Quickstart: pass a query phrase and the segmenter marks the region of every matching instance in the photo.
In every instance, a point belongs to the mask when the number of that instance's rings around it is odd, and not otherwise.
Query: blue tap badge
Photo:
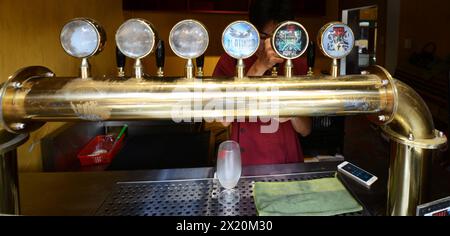
[[[272,45],[274,49],[280,57],[287,59],[295,59],[303,55],[307,48],[309,43],[309,37],[307,32],[305,28],[300,24],[296,22],[289,21],[283,23],[279,25],[274,34],[272,40]]]
[[[355,41],[354,39],[354,35],[351,29],[346,25],[342,23],[330,23],[323,27],[321,31],[322,32],[321,37],[320,44],[322,52],[327,56],[334,59],[341,59],[347,56],[352,50],[354,46]]]
[[[259,34],[257,30],[251,23],[244,21],[237,21],[232,23],[225,29],[223,33],[222,40],[223,47],[226,53],[232,57],[236,59],[245,59],[250,57],[256,52],[258,48],[260,43]]]

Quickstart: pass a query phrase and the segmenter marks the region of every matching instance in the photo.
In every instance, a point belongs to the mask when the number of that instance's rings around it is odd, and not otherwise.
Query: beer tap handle
[[[163,77],[164,75],[165,56],[165,48],[164,41],[160,39],[157,45],[155,56],[156,56],[156,64],[158,69],[157,74],[158,77]]]
[[[309,76],[313,75],[313,70],[315,63],[315,49],[316,47],[314,42],[312,41],[311,40],[308,48],[307,51],[307,58],[308,70],[308,74]]]
[[[126,56],[120,51],[118,47],[116,47],[116,61],[118,72],[118,76],[120,77],[124,77],[125,75],[125,74]]]
[[[203,53],[200,57],[196,58],[197,73],[197,77],[203,77],[204,75],[203,66],[204,68],[204,60],[205,56]]]

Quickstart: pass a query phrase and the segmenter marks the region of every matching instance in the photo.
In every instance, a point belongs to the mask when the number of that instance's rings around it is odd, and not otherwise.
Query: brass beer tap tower
[[[5,130],[16,135],[27,134],[38,129],[46,122],[114,121],[197,118],[205,120],[230,116],[259,117],[332,116],[366,115],[373,124],[380,125],[391,140],[391,159],[388,189],[388,215],[415,215],[416,206],[426,201],[428,168],[435,150],[448,143],[445,135],[435,129],[428,107],[417,93],[407,85],[395,79],[384,69],[376,65],[361,75],[340,75],[336,73],[331,76],[293,76],[291,63],[287,63],[285,77],[265,77],[245,78],[242,68],[238,68],[236,78],[211,78],[195,79],[192,60],[204,54],[208,45],[208,35],[201,23],[193,20],[182,21],[173,28],[168,42],[177,55],[188,60],[184,77],[176,78],[145,76],[138,61],[152,52],[158,39],[152,25],[144,20],[127,21],[134,24],[122,26],[116,37],[118,47],[124,55],[136,59],[134,77],[56,77],[49,68],[38,66],[24,68],[15,73],[1,88],[0,99],[0,122]],[[300,56],[306,51],[309,39],[305,28],[298,23],[290,21],[280,24],[275,33],[272,44],[278,53],[289,61]],[[240,21],[228,36],[223,36],[223,43],[227,53],[239,60],[245,59],[254,53],[252,46],[259,45],[259,37],[253,38],[256,30],[250,23]],[[354,45],[341,45],[347,26],[338,22],[333,22],[323,28],[319,46],[326,55],[336,60],[345,56]],[[17,206],[14,211],[4,206],[18,204],[11,195],[17,196],[17,189],[9,191],[0,191],[0,213],[18,213]],[[230,51],[225,40],[247,39],[238,50]],[[276,112],[263,106],[249,106],[251,99],[256,99],[269,107],[275,102],[278,108]],[[0,169],[2,177],[18,171],[11,165]],[[224,101],[232,101],[232,106],[208,106],[217,99]],[[201,110],[188,105],[193,99],[201,105]],[[245,48],[250,48],[247,52],[239,54]],[[93,56],[98,48],[93,48]],[[5,189],[3,180],[1,189]],[[335,39],[328,41],[323,38]],[[142,33],[141,37],[134,36]]]

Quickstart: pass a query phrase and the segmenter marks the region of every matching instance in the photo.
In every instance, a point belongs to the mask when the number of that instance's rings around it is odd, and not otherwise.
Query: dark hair
[[[296,17],[294,16],[292,0],[252,0],[250,4],[249,15],[249,20],[257,29],[261,31],[265,25],[271,21],[278,23],[288,20],[292,20]]]

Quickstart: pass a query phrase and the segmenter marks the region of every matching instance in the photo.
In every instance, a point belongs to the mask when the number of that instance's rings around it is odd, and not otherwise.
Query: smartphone
[[[338,166],[338,171],[354,180],[368,188],[370,188],[372,184],[376,182],[378,178],[374,175],[364,170],[357,166],[345,161]]]

